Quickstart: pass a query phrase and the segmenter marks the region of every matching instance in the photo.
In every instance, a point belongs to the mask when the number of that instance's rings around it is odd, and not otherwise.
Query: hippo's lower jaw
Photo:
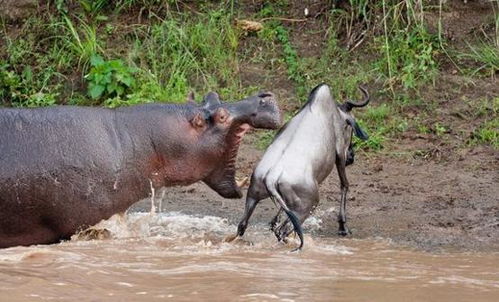
[[[220,168],[216,170],[203,180],[206,184],[224,198],[231,198],[235,199],[243,196],[241,189],[235,178],[236,170],[236,165],[235,165],[240,144],[246,132],[252,128],[249,124],[243,123],[243,124],[235,126],[229,135],[228,134],[226,153],[224,156],[225,160],[219,163]]]

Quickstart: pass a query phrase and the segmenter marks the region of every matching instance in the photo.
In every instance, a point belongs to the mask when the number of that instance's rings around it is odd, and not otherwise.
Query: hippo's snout
[[[278,103],[274,94],[270,92],[262,92],[247,98],[237,103],[227,105],[227,107],[234,119],[237,125],[246,123],[247,124],[254,128],[273,129],[277,129],[281,126],[282,122],[281,114],[278,105]]]
[[[282,119],[278,104],[274,94],[270,92],[265,92],[257,95],[258,99],[258,106],[256,112],[252,116],[251,120],[250,125],[256,128],[273,129],[278,129],[282,124]]]

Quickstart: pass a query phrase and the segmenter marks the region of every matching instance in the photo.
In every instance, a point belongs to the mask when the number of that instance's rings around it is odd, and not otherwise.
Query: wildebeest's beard
[[[353,144],[351,143],[348,148],[347,152],[346,161],[346,166],[348,166],[354,163],[355,152],[354,151],[355,144]]]

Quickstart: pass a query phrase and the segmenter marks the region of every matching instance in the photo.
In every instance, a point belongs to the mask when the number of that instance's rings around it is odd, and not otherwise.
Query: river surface
[[[160,214],[135,213],[122,217],[116,216],[98,225],[109,230],[113,238],[87,241],[75,239],[57,245],[12,248],[0,250],[0,301],[274,301],[499,301],[499,253],[465,253],[461,252],[429,253],[401,247],[382,239],[364,240],[329,238],[321,238],[306,234],[304,250],[298,253],[289,252],[299,241],[292,241],[286,245],[278,243],[265,225],[257,225],[249,228],[245,237],[250,242],[223,243],[223,238],[235,231],[236,227],[220,217],[204,216],[197,217],[172,212]],[[320,222],[312,217],[305,227],[306,232],[315,229]]]

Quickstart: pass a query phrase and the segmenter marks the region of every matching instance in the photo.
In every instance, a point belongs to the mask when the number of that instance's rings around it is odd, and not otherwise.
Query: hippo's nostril
[[[274,96],[270,93],[262,93],[258,94],[258,97],[263,98],[267,97],[271,97]]]

